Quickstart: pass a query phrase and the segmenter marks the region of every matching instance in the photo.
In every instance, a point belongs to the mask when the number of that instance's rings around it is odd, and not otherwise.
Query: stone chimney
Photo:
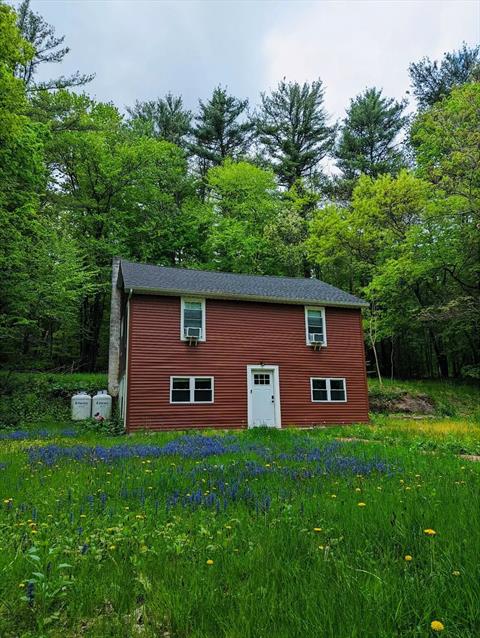
[[[120,357],[121,323],[121,292],[117,285],[120,263],[120,257],[114,257],[112,261],[112,278],[111,301],[110,324],[109,349],[108,382],[108,392],[114,398],[118,397],[119,389],[119,365]]]

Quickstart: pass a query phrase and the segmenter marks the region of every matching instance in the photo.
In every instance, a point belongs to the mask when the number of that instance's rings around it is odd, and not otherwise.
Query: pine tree
[[[282,184],[289,188],[299,179],[313,177],[318,171],[319,164],[332,147],[334,128],[327,125],[328,117],[324,107],[324,91],[321,79],[302,85],[282,80],[272,94],[261,93],[261,107],[255,119],[258,141]]]
[[[193,140],[190,147],[192,153],[198,158],[200,173],[203,177],[209,167],[221,164],[227,157],[238,159],[247,153],[249,147],[251,135],[251,124],[245,117],[248,105],[248,100],[241,100],[227,94],[227,90],[219,86],[214,89],[212,96],[207,102],[199,101],[199,112],[195,119],[196,123],[192,130]]]
[[[465,42],[459,50],[445,53],[441,61],[432,61],[427,57],[422,58],[419,62],[410,64],[409,73],[414,94],[421,110],[427,108],[449,94],[453,88],[471,81],[478,81],[480,70],[480,45],[473,47],[468,47]]]
[[[192,113],[184,108],[182,97],[173,95],[169,92],[164,98],[143,102],[137,101],[134,107],[126,109],[130,116],[130,123],[133,128],[146,135],[174,143],[179,146],[184,146],[186,142],[186,136],[189,134],[192,117]]]
[[[351,101],[341,128],[335,151],[336,163],[341,172],[343,184],[349,190],[353,189],[354,181],[362,174],[374,177],[387,173],[396,174],[405,164],[402,153],[398,146],[398,137],[408,118],[403,113],[406,103],[382,96],[382,91],[371,87]]]
[[[94,78],[94,74],[82,74],[78,71],[67,77],[63,76],[46,82],[36,83],[35,76],[40,65],[46,63],[61,63],[69,51],[69,47],[62,46],[66,36],[56,36],[54,27],[46,22],[41,16],[30,9],[30,0],[23,0],[18,9],[18,16],[17,25],[23,38],[33,46],[35,52],[32,58],[16,65],[15,76],[23,80],[28,89],[42,89],[46,90],[81,86],[89,82]]]

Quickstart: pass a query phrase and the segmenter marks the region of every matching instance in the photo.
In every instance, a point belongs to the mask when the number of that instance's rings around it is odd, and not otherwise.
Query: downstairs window
[[[311,378],[311,398],[312,402],[346,402],[346,382],[345,378]]]
[[[177,376],[170,378],[170,403],[177,403],[190,404],[197,403],[213,403],[214,397],[214,377]]]

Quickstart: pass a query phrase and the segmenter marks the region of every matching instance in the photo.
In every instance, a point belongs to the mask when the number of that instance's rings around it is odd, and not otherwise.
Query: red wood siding
[[[216,428],[243,428],[247,426],[247,365],[278,365],[279,372],[282,427],[359,422],[368,420],[368,405],[361,314],[358,309],[326,308],[327,348],[316,351],[306,345],[304,306],[224,300],[206,300],[206,340],[193,348],[180,340],[180,297],[134,296],[131,300],[128,376],[127,428],[176,429],[209,427]],[[215,400],[214,404],[194,405],[170,404],[170,375],[215,376]],[[312,403],[310,391],[310,377],[342,377],[346,379],[347,403]]]

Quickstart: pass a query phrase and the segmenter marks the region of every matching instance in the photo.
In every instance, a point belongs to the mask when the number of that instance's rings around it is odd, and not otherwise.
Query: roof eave
[[[294,299],[275,297],[269,297],[254,295],[249,295],[233,294],[203,291],[199,292],[171,289],[162,289],[134,286],[130,286],[125,281],[125,291],[131,291],[137,294],[143,294],[165,296],[185,296],[215,299],[223,299],[249,301],[263,302],[268,303],[281,303],[295,305],[318,305],[336,307],[358,308],[369,307],[369,303],[361,300],[357,302],[339,301],[316,299]]]

